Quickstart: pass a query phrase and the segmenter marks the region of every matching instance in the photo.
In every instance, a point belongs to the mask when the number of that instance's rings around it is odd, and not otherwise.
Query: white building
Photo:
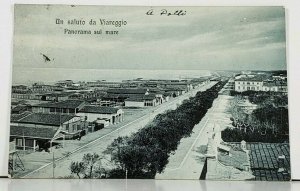
[[[146,93],[145,95],[139,96],[134,96],[130,97],[125,100],[125,106],[128,107],[139,107],[156,106],[162,104],[164,100],[162,94],[158,94]]]
[[[245,78],[235,79],[235,85],[234,83],[235,91],[239,92],[250,91],[248,90],[257,91],[263,91],[262,86],[263,88],[263,80],[255,77],[251,78]]]
[[[264,79],[263,76],[259,76],[251,77],[247,76],[249,77],[246,77],[235,79],[234,86],[234,90],[238,92],[251,91],[267,91],[278,92],[287,93],[287,82],[283,80],[272,80]]]
[[[77,115],[82,116],[84,116],[88,122],[92,122],[96,121],[100,119],[108,119],[111,125],[112,124],[116,124],[123,121],[124,117],[124,113],[123,110],[117,108],[109,107],[98,106],[88,105],[89,106],[85,106],[81,109],[79,111],[77,114]]]

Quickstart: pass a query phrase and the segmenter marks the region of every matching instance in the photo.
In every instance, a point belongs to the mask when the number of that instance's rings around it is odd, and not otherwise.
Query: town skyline
[[[133,80],[139,78],[146,80],[153,80],[151,79],[160,80],[158,79],[165,80],[189,79],[209,76],[215,74],[219,72],[232,73],[238,73],[242,71],[238,70],[181,70],[177,69],[171,70],[167,69],[157,70],[128,69],[75,69],[43,68],[16,68],[13,73],[12,84],[13,85],[29,84],[37,82],[48,83],[54,83],[60,80],[72,80],[76,82],[83,81],[102,81],[121,82],[125,80]],[[262,72],[283,71],[287,70],[245,70],[244,71]],[[67,78],[65,73],[69,73]]]

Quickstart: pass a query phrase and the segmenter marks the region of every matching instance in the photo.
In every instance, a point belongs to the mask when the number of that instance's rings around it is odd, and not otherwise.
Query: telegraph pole
[[[53,155],[52,159],[53,163],[52,174],[52,178],[56,177],[54,175],[55,162],[54,164],[54,152],[52,152],[52,157]]]

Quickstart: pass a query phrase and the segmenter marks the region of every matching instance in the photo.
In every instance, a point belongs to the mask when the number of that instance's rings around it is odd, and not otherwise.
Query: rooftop
[[[115,89],[109,89],[108,88],[107,93],[112,94],[145,94],[147,91],[147,89],[140,89],[142,88],[136,89],[122,89],[119,88]]]
[[[11,126],[10,129],[10,136],[27,137],[37,138],[46,139],[52,139],[59,128],[57,127],[47,128],[33,127],[15,126]]]
[[[43,103],[41,104],[35,105],[35,107],[39,107],[54,108],[65,108],[74,109],[79,107],[80,105],[85,103],[84,101],[78,100],[64,100],[66,101],[56,102]]]
[[[79,112],[88,113],[92,113],[107,114],[113,114],[117,113],[117,112],[119,109],[111,107],[94,106],[93,106],[89,105],[90,106],[84,106],[81,110],[80,108]]]
[[[255,180],[264,180],[262,181],[268,180],[277,181],[290,180],[290,153],[289,144],[287,143],[247,143],[247,149],[250,150],[250,163],[251,169],[255,178]],[[283,155],[281,154],[285,155],[285,161],[283,165],[288,170],[285,174],[285,172],[278,172],[278,162],[277,160],[279,155]],[[239,143],[235,144],[235,145],[239,146]]]
[[[63,123],[68,121],[75,117],[74,115],[67,115],[53,114],[37,113],[33,113],[21,118],[20,118],[16,120],[12,118],[11,120],[12,122],[21,123],[37,124],[55,126],[59,126]]]
[[[248,77],[250,76],[246,77],[242,77],[234,80],[237,81],[250,81],[261,82],[268,79],[268,77],[264,75],[257,75],[253,77]]]
[[[17,106],[12,108],[11,111],[13,113],[17,113],[22,111],[26,111],[29,107],[30,109],[30,106],[24,105],[17,105]]]
[[[30,113],[32,112],[26,111],[20,114],[11,114],[11,121],[17,121],[33,113]]]
[[[132,96],[130,96],[130,97],[125,100],[127,101],[141,101],[148,100],[152,100],[156,98],[156,95],[151,93],[147,95]]]

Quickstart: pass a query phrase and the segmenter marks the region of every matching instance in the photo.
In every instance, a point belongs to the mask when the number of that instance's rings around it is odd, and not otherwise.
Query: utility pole
[[[52,158],[53,162],[53,165],[52,178],[55,178],[55,166],[56,168],[55,161],[54,152],[52,152],[53,156],[53,160]]]

